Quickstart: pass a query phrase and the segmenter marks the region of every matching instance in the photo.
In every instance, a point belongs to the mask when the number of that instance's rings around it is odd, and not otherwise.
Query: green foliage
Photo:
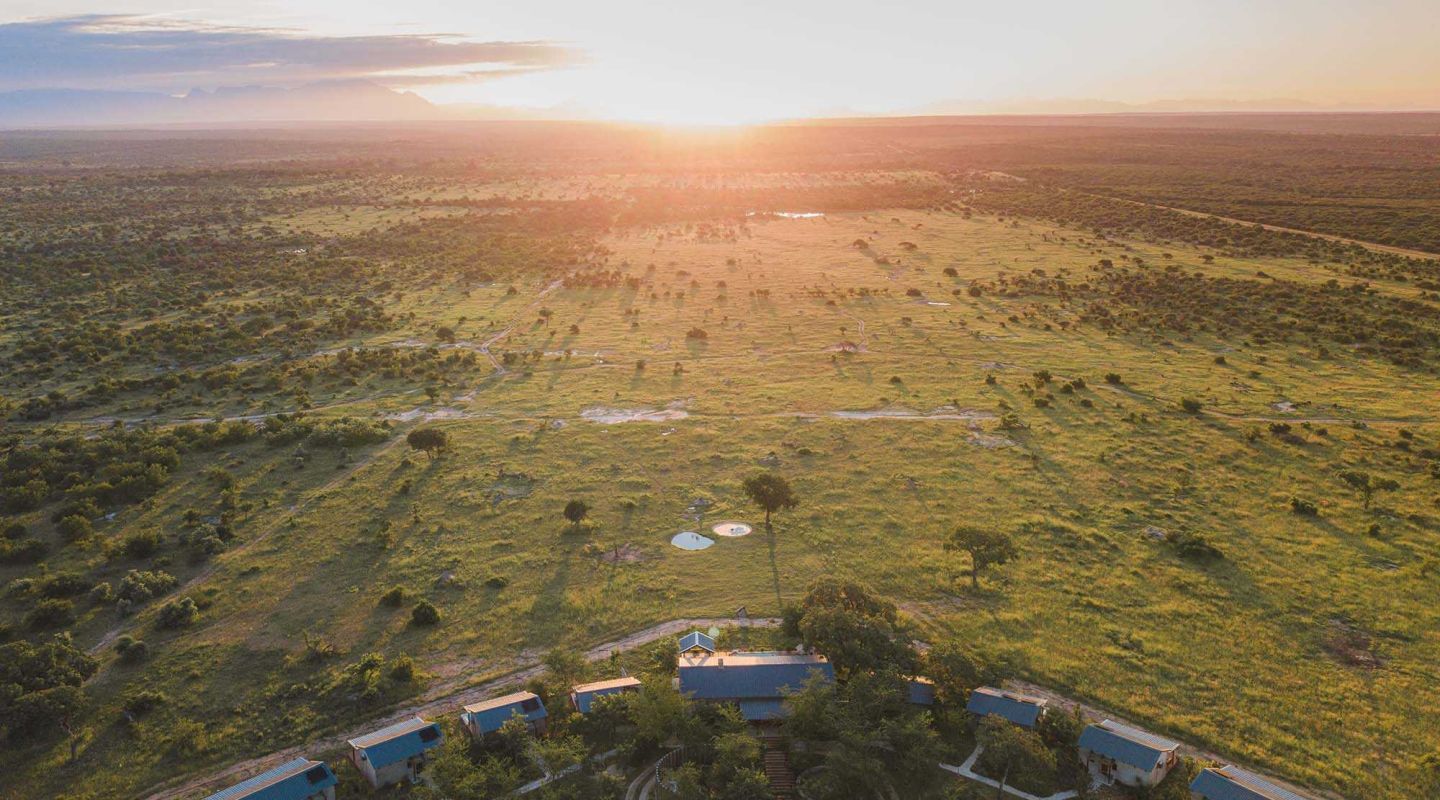
[[[44,630],[69,626],[75,621],[74,605],[72,601],[59,599],[43,599],[38,602],[25,614],[23,622],[26,627],[36,630]]]
[[[428,601],[422,599],[412,608],[411,623],[418,626],[432,626],[438,624],[442,617],[440,611]]]
[[[840,676],[851,676],[861,671],[894,670],[907,674],[914,673],[916,657],[896,606],[888,600],[875,595],[864,585],[822,577],[811,584],[796,613],[791,611],[791,628],[812,651],[825,654]]]
[[[763,473],[747,477],[742,484],[742,489],[750,500],[765,513],[765,524],[769,527],[772,513],[781,510],[793,509],[799,505],[799,500],[790,484],[784,477],[774,473]]]
[[[18,735],[66,725],[70,717],[81,710],[85,704],[84,696],[79,687],[98,670],[98,662],[77,648],[67,635],[61,634],[39,644],[23,641],[0,645],[0,735],[7,742],[13,742]]]
[[[442,451],[449,446],[449,435],[445,430],[436,428],[416,428],[408,433],[406,439],[409,446],[413,449],[425,452],[428,457],[432,457],[437,452]]]
[[[978,588],[978,576],[981,571],[992,566],[1005,564],[1019,556],[1019,550],[1014,541],[1008,534],[996,530],[966,526],[961,526],[955,530],[945,544],[945,549],[963,551],[970,556],[972,564],[971,575],[973,588]]]
[[[1002,786],[1013,785],[1023,789],[1049,785],[1056,767],[1055,756],[1036,732],[1013,724],[1002,718],[991,715],[981,721],[976,741],[985,748],[976,766],[984,774],[1001,781]]]
[[[183,597],[176,601],[169,602],[162,606],[157,615],[157,625],[162,628],[181,628],[191,626],[200,619],[200,612],[196,603],[191,597]]]
[[[409,595],[404,587],[398,584],[393,586],[382,594],[379,600],[380,605],[394,608],[398,608],[402,606]]]
[[[572,499],[564,506],[563,515],[572,525],[577,525],[586,517],[590,510],[588,505],[583,501],[576,499]]]

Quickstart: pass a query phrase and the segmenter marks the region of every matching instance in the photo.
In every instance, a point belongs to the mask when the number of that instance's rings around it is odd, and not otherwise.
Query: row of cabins
[[[785,698],[814,680],[835,682],[834,668],[823,655],[794,652],[718,651],[711,636],[695,631],[680,639],[676,683],[681,693],[695,700],[735,704],[745,720],[762,725],[783,719]],[[1099,781],[1139,787],[1157,785],[1178,762],[1179,744],[1108,719],[1085,727],[1078,742],[1080,757]],[[439,725],[417,716],[350,741],[352,765],[375,787],[416,779],[429,751],[444,740]],[[210,796],[207,800],[334,800],[335,775],[326,763],[300,758]],[[475,738],[496,732],[511,719],[520,719],[535,736],[547,733],[548,712],[540,696],[524,691],[464,706],[460,718],[463,729]],[[1204,769],[1189,787],[1197,800],[1307,800],[1234,766]],[[985,686],[972,691],[966,709],[979,717],[996,716],[1026,728],[1034,728],[1047,711],[1047,699]],[[641,682],[632,676],[574,686],[567,699],[578,713],[589,713],[598,698],[638,690]],[[918,676],[909,680],[909,702],[929,706],[935,702],[934,684]]]
[[[416,780],[430,750],[444,741],[440,725],[416,716],[349,741],[349,761],[374,788]],[[334,800],[338,778],[327,763],[298,758],[209,796],[206,800]],[[465,706],[460,716],[463,728],[472,736],[478,737],[498,731],[510,718],[519,717],[536,736],[545,734],[548,714],[541,698],[530,692],[517,693]],[[639,689],[640,680],[628,677],[574,686],[569,696],[572,705],[579,713],[589,713],[596,698]]]
[[[1160,783],[1179,761],[1178,743],[1107,719],[1085,727],[1078,742],[1079,755],[1094,777],[1105,783],[1119,783],[1134,787],[1150,787]],[[1194,800],[1308,800],[1305,797],[1232,765],[1202,770],[1191,783],[1189,789]],[[980,687],[972,692],[966,710],[981,717],[994,715],[1026,728],[1034,728],[1047,710],[1047,699],[990,687]]]

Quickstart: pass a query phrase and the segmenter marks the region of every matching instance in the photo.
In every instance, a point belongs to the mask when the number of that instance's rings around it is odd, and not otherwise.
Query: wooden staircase
[[[764,771],[770,788],[776,800],[793,800],[796,796],[796,778],[789,762],[783,739],[778,736],[762,736],[762,742],[764,747],[763,760]]]

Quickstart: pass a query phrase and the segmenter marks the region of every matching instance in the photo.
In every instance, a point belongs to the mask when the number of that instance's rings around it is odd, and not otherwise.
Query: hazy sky
[[[1143,103],[1158,100],[1293,101],[1350,107],[1440,108],[1440,0],[1120,0],[1082,3],[1071,0],[914,0],[874,4],[836,0],[726,0],[718,2],[611,0],[531,0],[482,3],[423,0],[364,5],[338,0],[276,2],[137,0],[119,6],[74,0],[0,0],[0,90],[43,87],[159,89],[172,92],[239,84],[291,85],[320,78],[370,77],[393,87],[411,89],[434,101],[565,108],[602,117],[690,122],[724,122],[848,112],[904,112],[950,103],[1006,105],[1061,98]]]

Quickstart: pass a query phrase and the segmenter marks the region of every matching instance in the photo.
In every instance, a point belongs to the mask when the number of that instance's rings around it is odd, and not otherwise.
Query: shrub
[[[1297,497],[1292,496],[1289,501],[1292,512],[1298,515],[1314,517],[1318,515],[1318,508],[1313,502]]]
[[[11,540],[20,540],[25,538],[28,534],[26,526],[19,522],[13,522],[4,526],[3,531],[4,538]]]
[[[194,600],[189,597],[184,597],[179,600],[169,602],[161,607],[157,619],[157,624],[163,628],[178,628],[187,627],[194,624],[200,617],[199,609]]]
[[[167,703],[169,699],[163,692],[151,690],[141,690],[126,697],[123,703],[123,710],[132,717],[141,717],[158,707]]]
[[[1203,403],[1197,399],[1191,398],[1183,398],[1181,401],[1181,406],[1184,411],[1191,414],[1199,414],[1203,407]]]
[[[31,629],[40,630],[67,626],[75,622],[74,607],[72,601],[59,599],[45,599],[36,604],[24,617],[24,624]]]
[[[115,599],[115,590],[109,582],[103,581],[93,586],[89,594],[92,603],[97,604],[106,604],[113,603]]]
[[[957,270],[953,267],[946,267],[942,272],[944,276],[953,278],[958,276]]]
[[[408,683],[414,680],[415,672],[413,660],[407,655],[403,654],[396,658],[391,667],[390,674],[391,678],[398,682]]]
[[[1108,385],[1119,385],[1124,383],[1120,374],[1114,372],[1105,374],[1104,379]]]
[[[89,519],[78,514],[72,514],[61,518],[57,524],[57,529],[64,539],[72,542],[85,540],[93,535],[93,526]]]
[[[505,576],[496,574],[491,576],[485,581],[485,585],[490,588],[497,589],[505,588],[509,584],[509,580]]]
[[[381,597],[379,602],[382,605],[395,608],[402,606],[407,594],[405,588],[399,585],[395,585],[385,592]]]
[[[114,649],[121,663],[128,664],[135,664],[143,661],[148,654],[148,647],[144,641],[135,639],[128,635],[122,635],[116,642]]]
[[[697,327],[692,327],[686,334],[686,339],[697,340],[708,340],[708,333],[704,330]]]
[[[439,623],[441,619],[441,615],[438,609],[426,600],[422,600],[416,604],[412,610],[412,623],[419,626],[431,626]]]
[[[38,592],[42,597],[51,598],[71,597],[86,592],[90,587],[87,581],[78,574],[70,572],[52,574],[42,580],[36,587]]]
[[[129,536],[123,542],[122,551],[127,558],[134,559],[142,559],[151,556],[158,551],[160,544],[160,537],[156,531],[146,531]]]
[[[116,597],[133,605],[142,603],[169,591],[178,585],[178,579],[162,570],[148,571],[130,570],[121,580]]]
[[[44,557],[48,549],[47,545],[41,540],[34,538],[29,538],[13,542],[0,543],[0,563],[11,564],[25,564],[38,562]]]

